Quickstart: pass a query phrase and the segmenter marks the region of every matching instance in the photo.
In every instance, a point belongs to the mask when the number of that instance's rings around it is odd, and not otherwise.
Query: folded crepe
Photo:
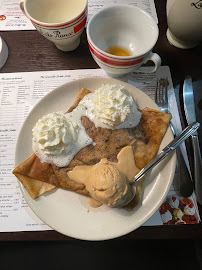
[[[93,122],[89,120],[89,118],[85,116],[82,117],[82,124],[85,128],[86,132],[93,140],[97,144],[93,145],[88,145],[78,152],[68,166],[64,167],[58,167],[53,164],[45,163],[41,163],[40,160],[35,153],[29,158],[14,169],[13,173],[23,185],[31,197],[34,199],[56,188],[61,188],[91,197],[83,184],[78,183],[70,179],[67,173],[72,170],[75,166],[84,165],[93,165],[99,162],[102,158],[106,158],[110,161],[116,162],[118,154],[122,148],[129,145],[132,146],[136,165],[140,170],[148,164],[153,159],[157,152],[160,144],[166,132],[171,115],[149,108],[145,108],[141,110],[142,116],[139,124],[135,128],[121,129],[114,130],[101,128],[96,128]],[[133,201],[128,205],[128,209],[132,208],[139,203],[141,197],[144,180],[137,183],[137,193]],[[71,112],[75,108],[76,108],[82,98],[90,92],[87,88],[83,88],[78,94],[75,102],[69,109],[67,113]]]

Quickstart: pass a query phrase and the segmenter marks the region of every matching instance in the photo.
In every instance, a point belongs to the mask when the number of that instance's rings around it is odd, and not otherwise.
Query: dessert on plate
[[[73,104],[66,113],[62,112],[56,112],[45,115],[36,123],[32,130],[33,136],[33,155],[15,168],[13,172],[20,181],[32,198],[35,199],[43,194],[51,191],[56,188],[61,188],[85,195],[90,198],[89,203],[95,207],[105,204],[111,207],[123,207],[129,209],[133,209],[140,201],[144,181],[144,177],[135,185],[131,185],[130,182],[138,172],[150,162],[156,154],[160,144],[166,132],[171,115],[147,107],[141,110],[138,107],[132,96],[123,85],[104,85],[94,92],[92,92],[86,88],[82,88]]]

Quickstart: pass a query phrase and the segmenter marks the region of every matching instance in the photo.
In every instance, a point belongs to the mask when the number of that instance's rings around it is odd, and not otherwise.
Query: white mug
[[[167,20],[168,24],[167,37],[170,43],[176,47],[186,49],[192,48],[198,45],[202,40],[202,0],[167,0]]]
[[[86,23],[88,6],[87,5],[87,0],[24,0],[20,0],[20,7],[23,12],[31,21],[34,26],[39,32],[41,34],[56,45],[57,48],[63,51],[71,51],[77,48],[80,43],[80,37]]]
[[[7,60],[8,56],[8,48],[4,40],[0,37],[0,69],[3,67]]]
[[[161,64],[161,59],[159,55],[152,52],[152,50],[157,41],[159,33],[158,26],[152,17],[146,12],[137,7],[128,5],[117,5],[115,6],[111,6],[104,8],[99,12],[93,16],[92,16],[87,25],[87,37],[90,50],[93,57],[96,62],[109,76],[116,77],[120,77],[132,71],[150,73],[155,72]],[[126,56],[115,55],[108,53],[107,49],[111,47],[125,48],[130,51],[130,55]],[[153,61],[154,66],[145,67],[141,66],[148,61]]]

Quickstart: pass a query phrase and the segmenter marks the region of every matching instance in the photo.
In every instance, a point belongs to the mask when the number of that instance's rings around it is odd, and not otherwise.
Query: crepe
[[[119,129],[115,130],[99,128],[95,127],[94,123],[90,121],[88,117],[84,116],[82,118],[82,124],[85,128],[86,132],[93,140],[97,144],[86,146],[76,154],[68,166],[64,167],[58,167],[52,164],[45,163],[41,163],[38,157],[34,154],[28,159],[14,169],[13,173],[20,181],[33,199],[56,188],[61,188],[73,191],[82,195],[90,196],[84,185],[73,181],[68,177],[67,172],[71,171],[75,166],[84,165],[92,165],[98,163],[102,158],[106,158],[110,161],[116,162],[118,154],[122,148],[128,145],[132,146],[136,165],[140,170],[150,162],[156,154],[160,144],[166,132],[171,115],[149,108],[145,108],[141,110],[142,116],[140,122],[137,127],[128,129]],[[79,93],[74,104],[69,109],[67,113],[76,108],[81,99],[90,92],[87,88],[83,88]],[[142,191],[142,185],[144,181],[140,181],[138,191],[136,197],[130,205],[137,204],[140,199]]]

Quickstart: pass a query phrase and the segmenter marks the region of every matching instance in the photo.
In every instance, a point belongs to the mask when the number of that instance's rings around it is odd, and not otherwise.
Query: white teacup
[[[4,40],[0,37],[0,69],[3,67],[7,60],[8,56],[8,48]]]
[[[176,47],[186,49],[192,48],[198,45],[202,40],[202,0],[167,0],[167,18],[168,24],[167,37],[170,43]]]
[[[152,52],[152,50],[157,41],[159,33],[158,26],[152,17],[144,11],[136,7],[128,5],[119,5],[115,6],[110,6],[103,9],[93,16],[92,16],[87,25],[87,37],[90,50],[93,57],[97,64],[109,75],[113,77],[120,77],[132,71],[151,73],[156,71],[161,64],[161,59],[159,55]],[[117,49],[118,53],[122,50],[130,53],[128,55],[122,56],[119,54],[114,55],[110,54]],[[141,66],[151,60],[155,66],[143,67]],[[109,52],[111,48],[112,52]]]
[[[57,48],[63,51],[71,51],[77,48],[80,43],[80,37],[83,30],[85,26],[87,17],[87,0],[20,0],[20,7],[24,14],[30,19],[32,23],[35,27],[42,35],[55,44]]]

